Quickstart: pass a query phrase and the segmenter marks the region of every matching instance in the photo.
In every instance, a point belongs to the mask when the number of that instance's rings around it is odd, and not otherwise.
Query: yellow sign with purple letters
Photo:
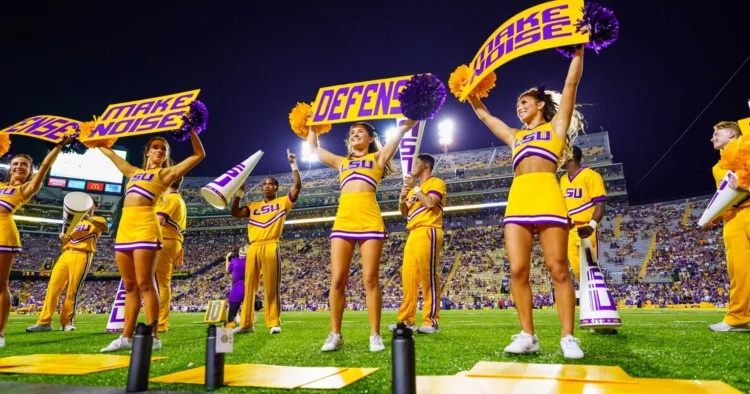
[[[83,141],[111,138],[119,138],[174,130],[181,128],[184,122],[182,118],[189,110],[190,103],[196,99],[201,89],[197,89],[190,91],[141,100],[110,105],[98,119],[93,131],[87,136],[80,136]]]
[[[545,3],[532,7],[516,15],[501,25],[484,43],[469,65],[472,72],[470,81],[463,89],[460,100],[465,100],[469,94],[479,82],[491,72],[511,60],[530,53],[546,49],[585,43],[589,41],[588,35],[576,31],[576,22],[583,17],[584,0],[560,0]]]
[[[0,131],[0,133],[6,133],[12,135],[23,135],[44,140],[49,142],[56,143],[62,140],[66,134],[71,134],[75,133],[80,123],[79,121],[54,115],[38,115],[23,120]]]
[[[388,119],[402,117],[400,103],[398,99],[398,95],[412,76],[397,77],[320,88],[314,103],[312,118],[308,121],[307,125],[330,124],[376,119]]]

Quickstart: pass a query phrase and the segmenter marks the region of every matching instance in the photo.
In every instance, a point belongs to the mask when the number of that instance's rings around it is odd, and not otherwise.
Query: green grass
[[[692,311],[638,311],[626,310],[620,312],[625,324],[618,335],[605,336],[576,331],[586,356],[579,364],[608,365],[620,366],[633,377],[721,380],[743,391],[750,392],[750,336],[743,333],[711,333],[706,324],[720,321],[723,313]],[[330,330],[328,313],[283,313],[283,334],[271,336],[264,327],[261,317],[258,323],[259,332],[235,337],[234,351],[225,358],[228,364],[253,363],[298,366],[377,367],[382,369],[342,391],[351,393],[372,392],[390,392],[390,351],[371,354],[368,350],[369,331],[366,312],[347,312],[344,317],[343,330],[346,346],[338,352],[323,353],[319,350]],[[541,350],[537,355],[509,356],[501,350],[520,329],[517,318],[512,311],[441,311],[441,333],[431,336],[421,335],[416,337],[417,375],[452,375],[471,368],[479,360],[542,363],[566,363],[559,347],[559,322],[555,311],[535,311],[536,331],[540,338]],[[97,353],[116,336],[105,333],[106,315],[79,316],[76,332],[25,333],[24,328],[36,322],[36,316],[11,316],[6,334],[7,346],[0,351],[0,357],[29,354],[76,353]],[[171,331],[162,336],[164,349],[155,354],[169,358],[153,363],[151,378],[203,365],[206,327],[200,314],[172,314]],[[126,386],[127,368],[117,370],[80,376],[29,375],[0,375],[0,380],[100,386]],[[149,389],[204,391],[200,385],[172,385],[151,383]],[[383,313],[383,336],[388,350],[391,337],[385,327],[395,319],[395,312]],[[281,391],[226,387],[218,391],[236,393],[287,392]]]

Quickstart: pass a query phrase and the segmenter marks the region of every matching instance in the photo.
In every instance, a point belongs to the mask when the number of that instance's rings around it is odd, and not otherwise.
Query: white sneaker
[[[156,338],[153,339],[152,350],[161,350],[162,348],[162,343],[160,339]]]
[[[338,350],[340,348],[344,345],[343,336],[339,334],[330,333],[321,349],[321,351],[325,352]]]
[[[504,353],[518,354],[536,353],[539,349],[539,344],[538,339],[536,335],[530,335],[521,330],[521,333],[516,335],[512,335],[513,342],[509,345],[504,348]]]
[[[72,325],[67,325],[63,327],[62,331],[67,331],[65,332],[71,331],[75,331],[76,329],[76,327],[75,326],[71,324]]]
[[[750,323],[742,326],[732,326],[723,322],[718,323],[709,325],[709,330],[716,332],[750,332]]]
[[[52,330],[51,325],[42,325],[36,324],[26,328],[26,332],[45,332],[50,331]]]
[[[561,339],[560,344],[563,351],[564,358],[569,359],[580,359],[584,357],[584,354],[579,345],[579,340],[571,335],[567,335],[567,336]]]
[[[408,328],[415,332],[419,329],[418,328],[415,323],[415,325],[407,325],[406,328]],[[397,324],[390,324],[387,328],[391,331],[395,331],[397,327]]]
[[[270,330],[270,334],[277,334],[281,333],[281,328],[278,326],[274,327],[273,326]]]
[[[116,351],[119,350],[128,350],[132,349],[132,339],[126,338],[121,336],[116,339],[112,341],[109,345],[101,350],[103,353]]]
[[[423,326],[418,329],[419,334],[420,333],[425,334],[431,334],[439,332],[439,330],[438,326]]]
[[[234,329],[233,329],[232,333],[235,334],[253,333],[255,332],[255,328],[253,327],[246,328],[238,327]]]
[[[5,339],[4,337],[0,337],[0,348],[3,348],[5,345]]]
[[[381,335],[377,334],[375,335],[371,335],[370,338],[370,343],[369,348],[370,352],[377,352],[385,350],[385,348]]]

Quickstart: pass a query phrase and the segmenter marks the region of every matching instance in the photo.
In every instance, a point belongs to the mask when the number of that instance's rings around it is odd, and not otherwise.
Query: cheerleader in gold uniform
[[[180,260],[180,256],[183,251],[184,232],[186,227],[186,216],[187,212],[186,205],[179,192],[184,178],[181,177],[172,183],[158,207],[157,212],[158,219],[162,227],[163,239],[163,249],[160,251],[155,274],[159,292],[160,303],[159,324],[158,332],[166,332],[170,329],[168,321],[171,299],[171,281],[174,267]]]
[[[417,122],[409,119],[398,130],[395,136],[381,148],[376,130],[368,123],[356,123],[350,127],[347,144],[349,154],[345,157],[336,155],[318,146],[317,134],[311,126],[308,136],[308,143],[312,151],[324,164],[339,171],[341,193],[338,210],[330,237],[331,243],[332,282],[330,289],[331,326],[332,330],[321,350],[326,351],[333,351],[343,346],[341,326],[345,304],[345,291],[355,246],[358,242],[362,261],[362,270],[366,296],[366,304],[371,329],[370,344],[370,351],[375,352],[385,350],[380,334],[381,294],[379,283],[379,265],[383,246],[386,236],[385,227],[375,195],[378,182],[391,172],[390,163],[402,138]]]
[[[722,322],[709,325],[710,330],[716,332],[750,332],[750,196],[728,209],[714,224],[723,219],[724,223],[723,234],[730,285],[728,310]],[[724,121],[714,126],[714,132],[711,140],[716,150],[723,150],[732,139],[743,138],[750,138],[750,136],[744,136],[738,123]],[[721,168],[718,163],[711,169],[718,189],[728,171]],[[729,178],[729,188],[750,194],[748,187],[737,184],[737,179]]]
[[[22,250],[20,236],[13,218],[14,214],[18,208],[25,204],[41,189],[43,181],[62,148],[71,139],[65,138],[50,151],[34,175],[33,170],[33,162],[30,156],[23,154],[15,155],[11,160],[6,182],[0,184],[0,347],[5,347],[5,340],[4,335],[10,310],[11,296],[9,290],[9,276],[15,255]]]
[[[147,322],[153,326],[154,334],[153,349],[158,350],[162,346],[155,327],[159,318],[159,298],[155,281],[155,271],[159,253],[163,241],[161,227],[157,217],[155,205],[163,196],[171,184],[182,177],[205,157],[205,152],[196,131],[190,130],[190,137],[194,154],[177,164],[172,165],[169,143],[163,137],[154,137],[149,140],[143,155],[143,169],[133,166],[106,147],[98,147],[117,167],[129,181],[126,187],[122,214],[115,242],[115,258],[126,291],[124,331],[122,335],[100,351],[108,352],[132,348],[132,339],[138,314],[140,309],[142,292]]]
[[[477,115],[492,131],[495,135],[512,148],[512,160],[515,176],[509,194],[504,223],[505,239],[511,273],[511,291],[521,323],[522,330],[504,350],[508,353],[532,353],[538,351],[539,345],[534,330],[532,316],[532,294],[529,281],[530,259],[534,233],[538,233],[542,245],[545,263],[549,271],[555,289],[556,303],[562,327],[561,346],[565,358],[583,358],[583,353],[573,335],[575,299],[573,283],[569,274],[566,254],[569,224],[566,206],[555,173],[572,138],[578,131],[578,121],[582,120],[575,108],[576,91],[581,77],[583,64],[583,47],[573,57],[559,103],[554,100],[550,93],[542,88],[529,90],[520,96],[517,103],[517,115],[526,126],[521,130],[514,129],[490,114],[479,98],[470,95],[470,100]]]
[[[93,215],[98,205],[98,201],[94,199],[94,205],[67,238],[62,232],[59,237],[63,242],[64,251],[53,268],[47,290],[43,306],[36,324],[27,328],[26,332],[38,332],[51,331],[52,318],[56,310],[61,293],[67,287],[65,300],[60,311],[61,331],[75,331],[74,319],[81,289],[92,264],[97,242],[101,233],[108,230],[108,224],[104,217]]]

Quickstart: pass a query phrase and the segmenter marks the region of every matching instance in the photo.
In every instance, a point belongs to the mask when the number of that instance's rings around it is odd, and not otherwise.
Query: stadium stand
[[[706,204],[705,199],[630,207],[627,203],[627,192],[622,164],[613,163],[607,132],[580,136],[576,142],[584,151],[584,163],[603,175],[608,195],[607,214],[600,228],[600,263],[620,305],[661,305],[708,302],[721,306],[728,301],[728,282],[720,229],[705,231],[692,226]],[[505,308],[513,305],[509,292],[509,268],[504,245],[502,223],[503,207],[513,176],[510,166],[510,150],[504,146],[470,151],[437,154],[436,175],[446,180],[449,208],[488,203],[496,205],[446,211],[444,224],[446,235],[439,266],[443,309]],[[287,310],[327,310],[330,274],[328,234],[331,222],[300,224],[294,220],[335,216],[338,199],[338,176],[332,169],[311,169],[303,172],[303,192],[289,218],[282,242],[282,309]],[[177,267],[173,284],[173,309],[180,311],[201,310],[208,301],[225,297],[232,282],[223,265],[225,255],[246,243],[246,223],[206,204],[200,194],[200,189],[213,178],[186,178],[182,193],[188,205],[188,229],[185,236],[184,266]],[[58,224],[19,222],[25,251],[17,256],[12,273],[11,292],[20,299],[13,309],[20,313],[29,313],[42,303],[49,272],[59,253]],[[100,240],[94,262],[79,302],[79,313],[104,313],[110,308],[119,279],[114,261],[113,234],[107,232]],[[400,264],[406,237],[403,220],[399,215],[385,218],[389,233],[380,272],[384,308],[394,309],[399,306],[401,294]],[[550,280],[537,242],[533,250],[531,279],[536,309],[553,305]],[[45,190],[19,214],[43,218],[60,219],[62,195],[58,190]],[[378,190],[378,201],[383,212],[396,211],[401,183],[400,165],[393,162],[398,172],[383,180]],[[352,264],[347,292],[347,309],[365,309],[360,259],[356,254]],[[243,203],[260,199],[259,186],[265,176],[258,175],[247,178],[247,192]],[[111,221],[118,215],[117,201],[106,200],[99,211]],[[291,185],[291,173],[273,175],[281,182],[280,193],[285,193]],[[654,237],[657,245],[649,252]],[[687,216],[687,226],[679,220]]]

